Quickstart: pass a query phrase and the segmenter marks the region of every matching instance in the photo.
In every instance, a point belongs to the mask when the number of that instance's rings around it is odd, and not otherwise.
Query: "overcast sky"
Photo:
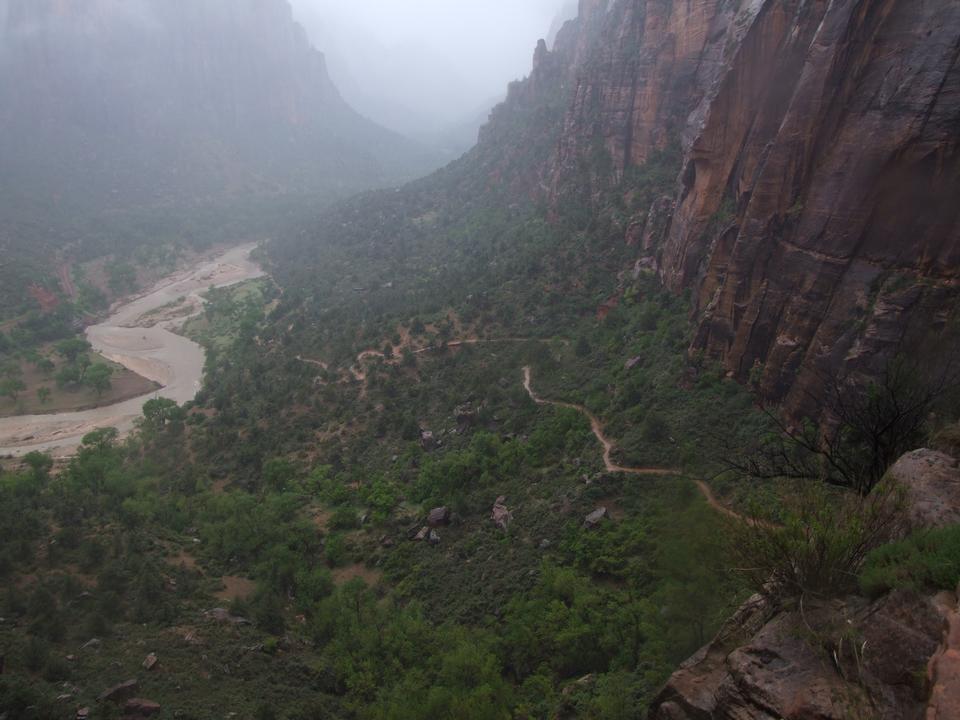
[[[508,81],[523,77],[529,72],[537,39],[546,37],[555,18],[571,0],[291,0],[296,17],[307,29],[315,45],[327,55],[331,74],[346,98],[363,113],[409,135],[420,126],[428,133],[469,119],[504,94]]]

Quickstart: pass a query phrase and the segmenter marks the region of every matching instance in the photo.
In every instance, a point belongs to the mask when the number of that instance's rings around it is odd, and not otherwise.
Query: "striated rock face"
[[[583,184],[585,163],[593,195],[670,144],[680,144],[685,159],[676,196],[655,208],[657,224],[635,217],[627,238],[660,249],[656,264],[667,286],[679,291],[692,287],[699,330],[693,346],[719,359],[742,381],[758,364],[763,395],[799,411],[818,372],[872,372],[903,344],[945,338],[956,328],[960,284],[960,84],[960,3],[905,0],[618,0],[604,14],[601,40],[578,74],[557,146],[548,168],[550,200],[555,204],[571,201],[570,189]],[[664,205],[672,208],[668,222],[662,222]]]

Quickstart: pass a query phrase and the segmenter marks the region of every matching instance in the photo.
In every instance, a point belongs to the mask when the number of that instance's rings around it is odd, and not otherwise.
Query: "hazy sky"
[[[508,82],[528,74],[537,39],[546,37],[554,19],[570,0],[291,0],[297,18],[307,29],[318,48],[327,54],[331,74],[346,98],[366,115],[409,134],[421,126],[428,133],[470,118],[503,95]]]

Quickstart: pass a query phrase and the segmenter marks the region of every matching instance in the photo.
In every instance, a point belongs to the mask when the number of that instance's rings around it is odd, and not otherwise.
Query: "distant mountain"
[[[324,56],[312,47],[285,0],[0,0],[0,183],[5,207],[15,201],[79,208],[167,204],[295,193],[342,193],[392,184],[421,174],[436,165],[426,150],[360,116],[345,103],[328,75]]]

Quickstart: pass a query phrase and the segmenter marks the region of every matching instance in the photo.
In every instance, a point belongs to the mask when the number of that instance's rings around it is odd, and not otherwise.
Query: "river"
[[[0,456],[21,456],[32,451],[49,452],[57,456],[69,456],[79,446],[83,436],[99,428],[116,427],[123,436],[132,430],[145,402],[154,397],[169,398],[181,404],[193,399],[201,387],[205,357],[202,347],[175,332],[188,318],[202,311],[202,294],[211,287],[224,287],[262,276],[264,272],[249,258],[255,243],[235,247],[194,267],[180,271],[160,281],[144,294],[115,306],[109,318],[86,329],[87,338],[95,350],[107,358],[164,386],[143,396],[91,410],[0,418]],[[145,316],[181,299],[185,298],[195,306],[193,314],[162,320],[151,327],[137,326]]]

